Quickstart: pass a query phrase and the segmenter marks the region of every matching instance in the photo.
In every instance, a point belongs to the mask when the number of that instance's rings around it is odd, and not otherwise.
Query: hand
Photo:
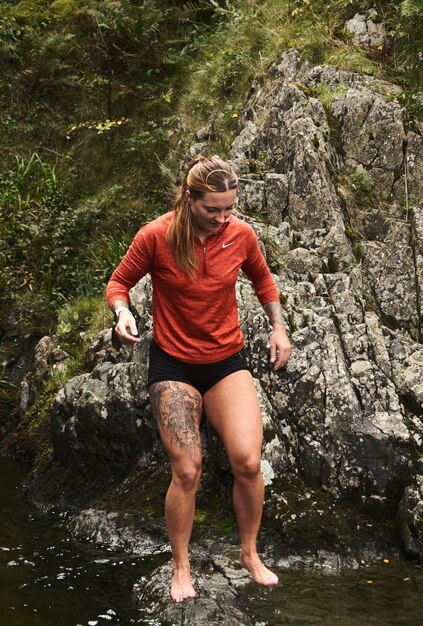
[[[138,335],[138,331],[137,329],[136,322],[132,314],[128,311],[123,310],[119,314],[118,321],[115,327],[115,330],[122,344],[128,344],[139,343],[141,340]]]
[[[281,326],[276,328],[272,333],[270,337],[270,360],[271,364],[274,364],[274,369],[278,370],[286,363],[290,356],[292,347],[286,333],[285,328]]]

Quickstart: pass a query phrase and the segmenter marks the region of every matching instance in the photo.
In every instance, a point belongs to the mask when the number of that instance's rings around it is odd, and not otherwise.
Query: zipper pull
[[[205,256],[206,252],[206,247],[203,247],[203,253]]]

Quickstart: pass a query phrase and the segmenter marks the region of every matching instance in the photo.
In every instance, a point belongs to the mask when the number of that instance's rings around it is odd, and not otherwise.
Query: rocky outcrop
[[[231,157],[240,175],[240,211],[255,228],[277,282],[294,349],[288,365],[278,373],[271,370],[268,359],[268,323],[248,281],[241,276],[237,288],[240,316],[264,418],[265,432],[262,467],[267,487],[267,519],[274,541],[296,552],[315,543],[344,548],[358,528],[379,526],[388,519],[399,537],[398,510],[401,516],[402,536],[410,555],[421,556],[423,550],[421,528],[421,486],[415,477],[422,475],[423,431],[423,347],[421,343],[421,298],[423,258],[423,178],[422,125],[417,119],[411,132],[405,111],[397,99],[401,88],[383,81],[327,66],[311,67],[294,51],[288,51],[270,70],[270,87],[252,86],[242,130],[232,146]],[[70,381],[58,394],[51,410],[54,457],[72,473],[79,472],[87,481],[101,479],[120,488],[136,468],[146,487],[158,477],[157,472],[145,474],[155,458],[165,461],[149,410],[145,386],[148,339],[151,331],[150,282],[146,278],[133,290],[132,299],[141,316],[143,341],[130,352],[113,353],[107,333],[102,334],[88,354],[92,371]],[[223,451],[212,432],[204,428],[206,472],[213,477],[216,489],[228,499],[230,472]],[[212,128],[197,136],[204,151]],[[353,518],[364,515],[367,526]]]
[[[405,490],[403,498],[400,504],[399,513],[401,521],[401,532],[402,538],[406,551],[410,558],[413,558],[423,562],[423,475],[417,475],[414,484],[410,486]]]
[[[274,80],[270,90],[262,91],[255,85],[247,105],[248,121],[233,145],[232,156],[242,179],[241,209],[267,215],[274,228],[262,226],[263,239],[272,238],[284,261],[279,270],[280,287],[295,349],[283,375],[262,372],[266,331],[247,333],[249,348],[262,390],[270,401],[272,417],[268,440],[275,434],[295,458],[293,466],[310,483],[359,501],[369,511],[396,510],[405,488],[421,468],[422,403],[418,388],[423,372],[421,362],[421,238],[422,194],[420,171],[422,160],[420,146],[422,126],[417,121],[417,138],[411,136],[405,123],[407,112],[397,102],[398,86],[331,67],[310,67],[292,50],[272,68]],[[258,309],[248,309],[246,328],[257,328]]]
[[[44,382],[54,374],[64,370],[69,354],[62,349],[59,344],[59,339],[56,335],[55,337],[43,336],[35,346],[33,364],[30,372],[26,374],[20,384],[20,392],[19,415],[23,415],[28,408],[35,403]]]
[[[206,623],[212,626],[219,626],[223,624],[233,626],[252,626],[256,623],[240,603],[239,590],[246,586],[251,580],[249,573],[240,568],[236,561],[232,547],[232,554],[227,554],[228,548],[222,551],[222,547],[211,541],[205,541],[200,550],[194,548],[191,558],[192,569],[195,573],[193,583],[197,594],[195,600],[190,600],[178,605],[170,602],[163,602],[169,595],[169,581],[171,577],[171,565],[167,563],[157,568],[149,578],[142,579],[135,587],[135,591],[140,599],[140,605],[145,604],[145,597],[153,600],[153,606],[161,606],[156,617],[171,624],[179,624],[189,626],[197,623],[201,624]]]

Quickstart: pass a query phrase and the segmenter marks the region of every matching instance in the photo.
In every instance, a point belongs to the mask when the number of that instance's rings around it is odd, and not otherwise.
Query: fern
[[[423,5],[422,0],[403,0],[400,5],[400,14],[402,18],[408,19],[423,16]]]

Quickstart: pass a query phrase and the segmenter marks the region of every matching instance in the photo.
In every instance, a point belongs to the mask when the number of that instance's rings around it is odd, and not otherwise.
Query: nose
[[[227,219],[224,213],[223,212],[217,215],[216,216],[216,221],[221,224],[223,224],[226,220]]]

